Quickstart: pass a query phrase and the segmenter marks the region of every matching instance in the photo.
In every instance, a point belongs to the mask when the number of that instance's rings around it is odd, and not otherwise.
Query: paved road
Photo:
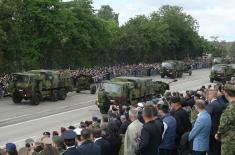
[[[94,104],[97,97],[96,95],[92,95],[87,92],[83,92],[82,94],[70,93],[65,101],[52,102],[46,101],[37,106],[33,106],[26,102],[17,105],[13,103],[8,97],[0,101],[0,146],[2,146],[8,142],[15,142],[20,146],[25,139],[30,137],[35,138],[41,135],[43,131],[50,131],[59,130],[62,126],[66,127],[72,124],[75,125],[79,124],[79,121],[90,120],[92,115],[100,115],[98,108]],[[170,87],[171,91],[182,91],[200,88],[203,85],[209,84],[209,69],[203,69],[194,71],[192,76],[189,76],[186,74],[176,82],[171,84]],[[152,78],[155,80],[161,80],[167,82],[171,82],[171,79],[161,79],[157,76]]]

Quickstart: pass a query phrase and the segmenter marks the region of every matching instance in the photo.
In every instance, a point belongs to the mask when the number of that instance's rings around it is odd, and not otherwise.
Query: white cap
[[[82,129],[80,128],[76,128],[78,129],[73,130],[77,135],[78,136],[82,135],[81,134]]]
[[[139,106],[137,107],[144,107],[143,103],[139,102],[137,105]]]

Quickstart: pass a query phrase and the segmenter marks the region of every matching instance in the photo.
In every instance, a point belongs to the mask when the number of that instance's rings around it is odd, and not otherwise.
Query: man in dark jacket
[[[74,131],[70,130],[63,132],[62,136],[64,140],[65,146],[66,144],[66,151],[61,155],[82,155],[80,151],[76,148],[76,144],[75,140],[76,134]]]
[[[125,115],[121,115],[120,118],[122,124],[121,125],[119,131],[120,134],[125,134],[128,127],[130,123],[129,120],[127,120]]]
[[[172,97],[170,101],[172,110],[171,112],[172,116],[176,119],[177,126],[176,127],[176,145],[179,146],[181,138],[182,135],[187,132],[191,130],[192,126],[189,118],[189,114],[183,109],[181,104],[180,102],[180,98],[178,97]]]
[[[215,90],[209,90],[207,94],[208,106],[207,104],[206,110],[210,115],[212,120],[212,124],[210,136],[210,143],[209,148],[208,155],[220,155],[221,153],[221,142],[215,139],[215,134],[217,133],[220,122],[220,119],[222,114],[226,107],[225,104],[218,102],[221,100],[217,100],[217,91]]]
[[[146,106],[143,111],[143,116],[145,123],[141,132],[141,134],[139,148],[137,151],[137,154],[140,155],[155,155],[159,152],[157,151],[162,139],[161,127],[153,120],[153,115],[154,107],[150,106]]]
[[[111,155],[112,153],[111,154],[111,150],[110,146],[111,147],[110,143],[101,136],[101,129],[96,129],[94,130],[93,130],[92,134],[94,139],[94,143],[98,145],[99,147],[100,145],[101,151],[101,155]]]
[[[101,150],[100,146],[96,145],[98,144],[93,143],[93,141],[91,139],[91,131],[88,129],[83,129],[81,132],[81,136],[82,144],[79,146],[78,151],[79,149],[82,155],[101,155]]]
[[[174,150],[175,150],[176,146],[175,147],[176,130],[176,121],[174,117],[170,115],[169,110],[169,106],[165,104],[163,104],[159,106],[159,112],[161,116],[162,121],[166,124],[166,130],[164,134],[163,140],[160,145],[159,148],[159,155],[172,155]]]

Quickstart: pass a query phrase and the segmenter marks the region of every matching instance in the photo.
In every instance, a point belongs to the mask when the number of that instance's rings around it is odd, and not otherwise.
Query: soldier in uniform
[[[222,141],[222,151],[221,155],[235,155],[235,83],[233,82],[234,83],[229,83],[225,85],[224,89],[224,93],[226,98],[229,102],[229,104],[227,108],[223,114],[220,120],[220,125],[218,131],[218,132],[215,136],[215,138]]]

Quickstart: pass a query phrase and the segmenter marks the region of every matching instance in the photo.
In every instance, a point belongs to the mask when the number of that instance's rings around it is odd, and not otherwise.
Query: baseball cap
[[[138,102],[140,103],[136,104],[139,106],[137,107],[144,107],[143,103]]]
[[[95,121],[99,120],[98,119],[98,117],[96,116],[92,116],[92,120]]]
[[[77,136],[80,136],[81,134],[82,129],[78,128],[73,131],[75,132]]]
[[[9,152],[15,152],[16,150],[16,145],[12,143],[7,143],[6,146],[6,151]]]

